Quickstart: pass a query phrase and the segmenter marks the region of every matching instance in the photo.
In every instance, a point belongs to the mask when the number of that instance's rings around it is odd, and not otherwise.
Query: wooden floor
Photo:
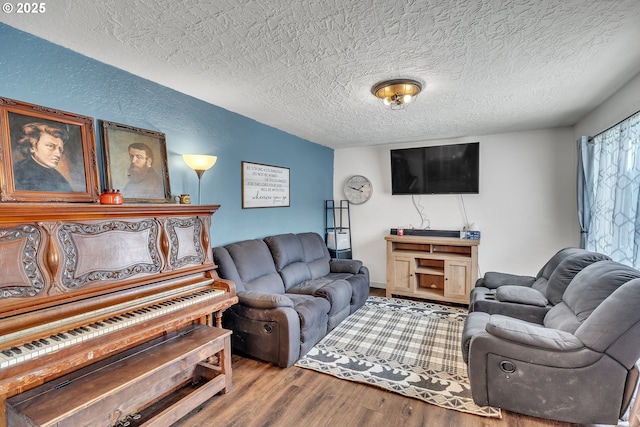
[[[503,411],[502,419],[493,419],[445,409],[371,386],[338,379],[328,375],[294,366],[282,369],[273,365],[234,354],[232,359],[233,369],[233,389],[229,394],[216,396],[181,420],[174,426],[191,427],[199,426],[216,427],[238,426],[243,427],[272,426],[277,427],[319,427],[323,426],[358,427],[401,427],[444,426],[467,427],[499,427],[576,426],[572,424],[539,419]],[[381,294],[372,291],[372,295],[384,296],[383,289]]]

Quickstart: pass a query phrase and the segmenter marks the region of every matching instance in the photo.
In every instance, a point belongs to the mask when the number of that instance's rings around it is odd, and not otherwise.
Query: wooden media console
[[[447,302],[458,303],[468,305],[470,292],[477,279],[478,261],[478,250],[479,240],[475,240],[446,237],[404,236],[389,235],[385,237],[387,248],[387,271],[386,296],[398,295]]]

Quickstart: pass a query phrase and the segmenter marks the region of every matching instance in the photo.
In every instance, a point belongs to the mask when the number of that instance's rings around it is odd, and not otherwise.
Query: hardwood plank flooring
[[[388,427],[392,426],[411,427],[433,426],[478,427],[536,427],[543,426],[566,427],[576,425],[531,417],[504,411],[502,419],[493,419],[446,409],[371,386],[338,379],[328,375],[294,366],[284,369],[234,353],[232,357],[233,372],[232,376],[233,388],[229,394],[215,396],[174,425],[181,427],[205,426],[210,427],[352,427]],[[384,296],[384,290],[372,290],[372,295]]]

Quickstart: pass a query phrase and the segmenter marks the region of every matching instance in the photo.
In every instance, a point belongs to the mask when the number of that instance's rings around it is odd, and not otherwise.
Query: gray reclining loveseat
[[[222,324],[233,331],[232,342],[234,349],[253,357],[285,367],[290,366],[307,352],[334,327],[364,304],[368,296],[370,283],[368,270],[359,260],[331,259],[322,237],[316,233],[300,233],[271,236],[261,239],[247,240],[213,248],[213,256],[221,277],[235,282],[239,302],[225,311]]]
[[[473,400],[479,405],[488,405],[538,417],[580,424],[615,424],[628,406],[638,380],[638,369],[635,365],[640,356],[640,271],[609,260],[592,263],[574,276],[562,297],[562,301],[551,308],[541,323],[529,322],[507,316],[476,312],[469,313],[464,326],[461,346],[468,371]]]
[[[537,323],[541,323],[548,311],[562,300],[562,296],[571,281],[577,273],[587,266],[595,262],[610,259],[607,255],[571,247],[562,249],[552,256],[540,270],[536,276],[522,276],[499,272],[488,272],[476,282],[475,288],[471,290],[469,312],[479,311],[491,314],[502,314]]]

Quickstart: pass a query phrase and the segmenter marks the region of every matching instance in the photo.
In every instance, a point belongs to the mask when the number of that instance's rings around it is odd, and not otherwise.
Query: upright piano
[[[140,204],[121,205],[28,203],[0,204],[0,427],[6,426],[6,399],[91,364],[194,324],[220,325],[222,311],[237,302],[234,283],[217,277],[210,247],[211,218],[219,205]]]

